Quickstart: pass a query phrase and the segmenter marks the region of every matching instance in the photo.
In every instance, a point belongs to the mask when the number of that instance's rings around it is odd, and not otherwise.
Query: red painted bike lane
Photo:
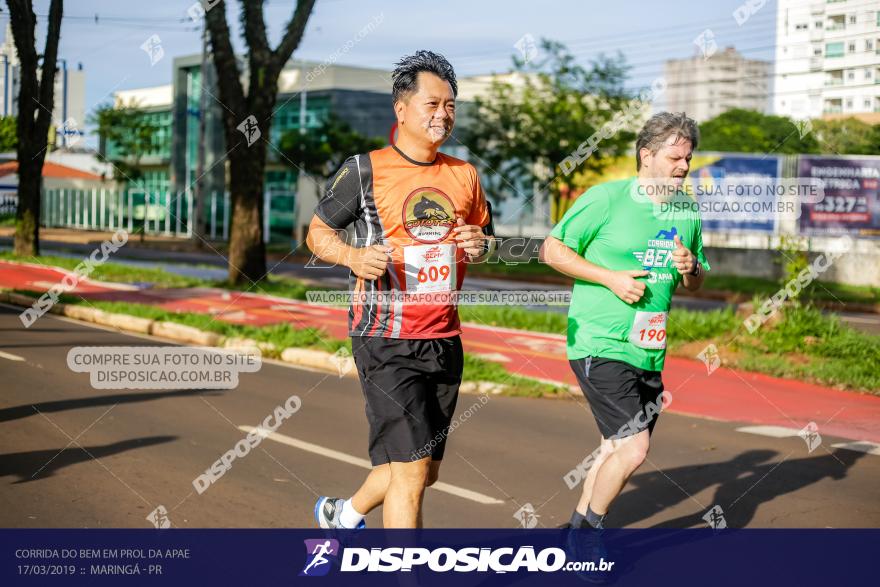
[[[820,433],[849,439],[880,442],[880,398],[837,390],[807,383],[719,367],[709,375],[703,362],[669,356],[663,376],[666,389],[673,395],[669,411],[726,421],[778,426],[799,429],[814,421]],[[322,328],[333,338],[347,337],[347,309],[315,305],[298,301],[252,293],[203,288],[153,290],[81,279],[74,292],[86,299],[133,302],[154,305],[172,311],[207,313],[227,322],[257,326],[285,322],[298,327]],[[466,323],[463,327],[463,344],[466,351],[502,363],[510,373],[571,385],[578,384],[565,356],[565,339],[561,336]],[[44,291],[62,280],[66,273],[56,268],[0,261],[0,287]]]

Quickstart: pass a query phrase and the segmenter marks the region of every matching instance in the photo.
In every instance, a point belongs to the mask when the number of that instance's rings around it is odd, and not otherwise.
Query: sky
[[[336,61],[341,64],[390,69],[399,57],[424,47],[446,55],[459,76],[508,72],[516,43],[526,34],[561,41],[584,65],[600,54],[622,53],[631,65],[629,87],[644,88],[661,73],[665,59],[690,57],[698,50],[693,40],[709,28],[719,49],[733,45],[749,58],[772,59],[776,1],[770,0],[740,26],[732,13],[749,0],[714,0],[699,3],[692,0],[643,1],[550,0],[514,2],[494,0],[448,0],[442,2],[383,0],[318,0],[295,58],[322,61],[339,52],[349,41],[359,40]],[[171,83],[172,58],[201,52],[200,23],[193,22],[186,12],[195,0],[66,0],[59,53],[73,69],[81,62],[87,78],[87,112],[111,100],[115,91]],[[272,46],[277,43],[293,11],[295,0],[266,0],[264,12]],[[238,51],[246,50],[239,33],[239,1],[227,0],[227,16]],[[151,35],[159,35],[165,57],[153,65],[141,46]],[[50,0],[35,0],[41,51]],[[358,40],[358,34],[370,22],[377,23],[369,34]],[[3,2],[0,20],[4,29],[9,17]]]

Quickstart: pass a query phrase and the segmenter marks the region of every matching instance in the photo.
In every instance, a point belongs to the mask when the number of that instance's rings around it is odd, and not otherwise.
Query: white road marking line
[[[330,458],[369,470],[373,468],[370,461],[312,443],[290,437],[283,434],[249,426],[241,425],[238,430],[248,433],[256,429],[259,435],[268,439],[309,452]],[[434,489],[483,504],[489,505],[502,504],[506,502],[481,493],[438,481],[429,488]]]
[[[854,442],[841,443],[830,445],[834,448],[841,448],[865,453],[877,456],[880,456],[880,444],[867,441],[852,441]]]
[[[779,438],[797,436],[800,431],[796,429],[778,426],[766,425],[760,425],[756,426],[750,426],[737,428],[735,431]]]
[[[0,351],[0,358],[3,358],[14,361],[24,361],[26,360],[22,357],[13,354]]]
[[[737,428],[736,431],[778,438],[795,437],[799,435],[800,430],[785,427],[768,425],[761,425],[757,426],[750,426]],[[876,456],[880,456],[880,444],[868,441],[851,441],[849,442],[832,444],[831,447],[861,452]]]

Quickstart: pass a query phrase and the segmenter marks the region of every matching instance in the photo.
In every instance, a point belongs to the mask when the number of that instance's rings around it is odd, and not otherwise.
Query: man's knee
[[[649,439],[647,435],[640,434],[629,439],[620,446],[616,451],[619,456],[626,464],[629,469],[633,471],[643,464],[647,457],[649,450]]]
[[[431,474],[430,459],[423,459],[423,460],[406,463],[393,463],[391,469],[391,484],[402,487],[411,492],[416,493],[424,489],[429,483]]]

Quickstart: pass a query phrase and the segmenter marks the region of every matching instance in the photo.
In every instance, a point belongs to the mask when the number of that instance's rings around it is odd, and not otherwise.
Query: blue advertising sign
[[[880,157],[854,157],[800,156],[798,163],[799,177],[820,179],[824,185],[824,199],[817,203],[802,203],[799,225],[801,233],[808,234],[848,235],[862,237],[880,237],[880,198],[877,193],[880,182]]]
[[[701,208],[703,231],[752,231],[774,233],[777,223],[776,211],[778,196],[774,191],[781,174],[782,156],[707,154],[698,153],[693,156],[687,188],[696,196]],[[759,210],[753,214],[752,209]]]

